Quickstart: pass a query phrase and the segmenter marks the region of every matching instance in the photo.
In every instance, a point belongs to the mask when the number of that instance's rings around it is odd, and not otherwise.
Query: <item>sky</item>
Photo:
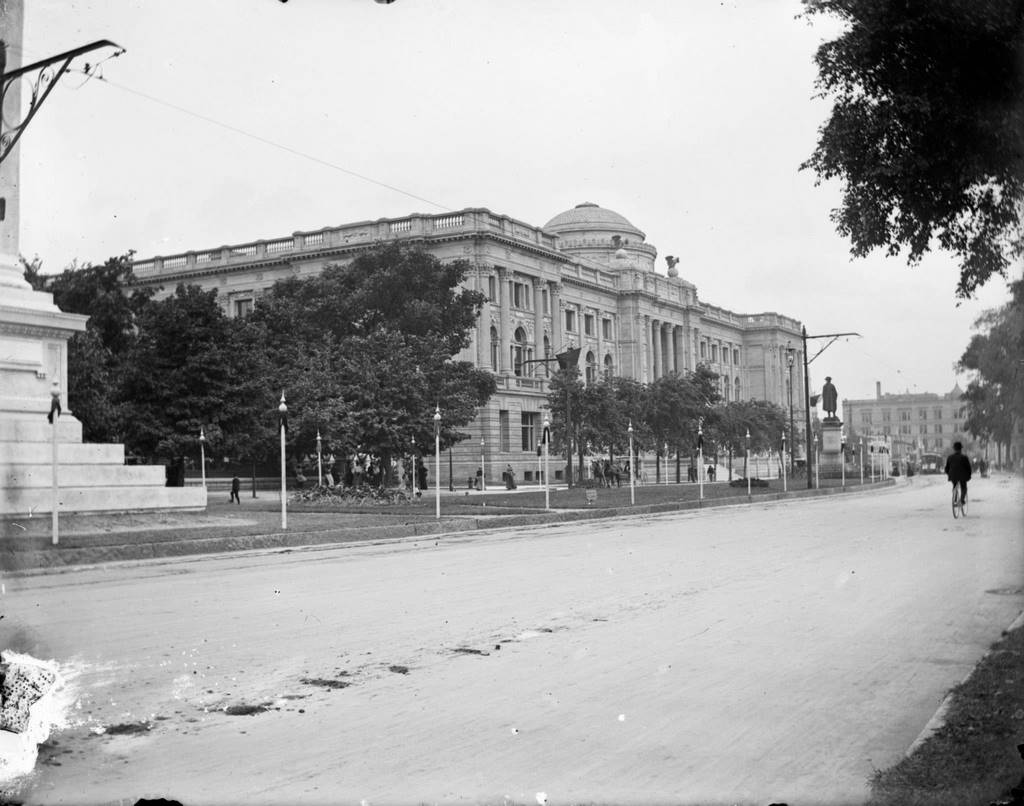
[[[51,272],[134,250],[140,259],[373,219],[482,206],[538,226],[579,203],[590,201],[624,215],[658,248],[658,272],[666,273],[665,255],[678,255],[680,276],[696,285],[701,301],[743,314],[773,311],[802,320],[810,334],[858,332],[833,344],[810,364],[813,388],[831,374],[841,399],[874,397],[877,381],[885,392],[948,392],[958,380],[954,367],[980,314],[1009,300],[1005,282],[997,278],[967,303],[955,299],[958,269],[952,256],[934,252],[916,267],[882,253],[855,260],[829,218],[842,189],[798,168],[811,154],[830,105],[816,96],[814,50],[841,29],[830,19],[802,19],[799,0],[758,0],[746,3],[703,0],[399,0],[387,5],[368,0],[26,0],[24,61],[32,61],[105,38],[126,49],[98,66],[92,79],[80,72],[64,76],[21,139],[21,252]],[[94,65],[115,51],[104,49],[75,62]]]

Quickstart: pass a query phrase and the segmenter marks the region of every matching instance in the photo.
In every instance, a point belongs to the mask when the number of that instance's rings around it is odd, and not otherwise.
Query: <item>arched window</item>
[[[490,329],[490,361],[493,372],[498,372],[499,368],[498,359],[499,355],[500,343],[498,333],[496,328],[493,325]]]
[[[614,366],[611,354],[606,354],[604,361],[604,379],[610,381],[614,375]]]
[[[523,328],[517,328],[514,334],[514,343],[511,348],[512,353],[511,357],[513,371],[516,376],[523,376],[527,367],[522,364],[527,359],[526,340],[526,334]]]
[[[595,356],[593,352],[589,351],[586,356],[586,383],[590,384],[596,382],[597,378],[597,364]]]
[[[741,387],[740,380],[739,376],[736,376],[734,382],[734,399],[738,401],[741,399]]]
[[[731,399],[731,386],[727,378],[723,384],[724,400],[725,403],[729,403]]]

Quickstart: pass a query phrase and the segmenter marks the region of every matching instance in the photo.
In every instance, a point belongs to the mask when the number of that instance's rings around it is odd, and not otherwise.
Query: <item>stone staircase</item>
[[[165,487],[165,468],[161,465],[124,465],[124,445],[82,443],[82,424],[71,415],[58,418],[58,485],[59,512],[109,512],[204,509],[207,502],[206,491],[200,487]],[[33,419],[17,418],[0,420],[0,515],[12,517],[52,512],[52,427],[41,413]]]

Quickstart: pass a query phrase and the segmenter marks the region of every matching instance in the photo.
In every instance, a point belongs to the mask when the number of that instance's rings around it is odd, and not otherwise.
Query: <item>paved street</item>
[[[62,662],[77,700],[69,725],[42,754],[29,804],[131,803],[138,797],[173,797],[187,804],[512,802],[563,804],[579,802],[852,803],[864,799],[871,770],[893,764],[914,740],[950,687],[958,683],[1024,606],[1023,484],[1006,476],[974,482],[968,520],[953,521],[944,480],[921,476],[885,492],[466,535],[397,544],[183,559],[5,579],[0,636],[7,645]]]

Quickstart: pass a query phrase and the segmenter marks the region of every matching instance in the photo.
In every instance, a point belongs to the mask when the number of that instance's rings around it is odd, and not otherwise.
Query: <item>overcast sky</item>
[[[856,330],[864,336],[834,344],[810,366],[815,388],[830,374],[842,398],[873,397],[877,380],[885,391],[949,392],[957,378],[952,366],[969,341],[975,317],[1009,298],[1003,281],[991,282],[976,300],[956,306],[957,268],[950,257],[936,253],[915,269],[882,254],[854,261],[828,218],[839,197],[838,185],[815,186],[813,175],[797,169],[812,151],[829,106],[815,96],[813,51],[838,29],[824,20],[800,20],[797,0],[638,0],[399,0],[388,6],[368,0],[73,0],[26,0],[24,60],[31,61],[100,39],[114,40],[127,52],[100,65],[106,81],[66,75],[22,138],[22,254],[41,257],[46,272],[134,250],[141,259],[363,220],[480,206],[541,226],[562,210],[588,200],[624,215],[659,249],[658,272],[665,273],[664,255],[681,256],[680,275],[695,284],[703,301],[741,313],[775,311],[803,320],[811,334]],[[75,63],[105,58],[107,49]]]

